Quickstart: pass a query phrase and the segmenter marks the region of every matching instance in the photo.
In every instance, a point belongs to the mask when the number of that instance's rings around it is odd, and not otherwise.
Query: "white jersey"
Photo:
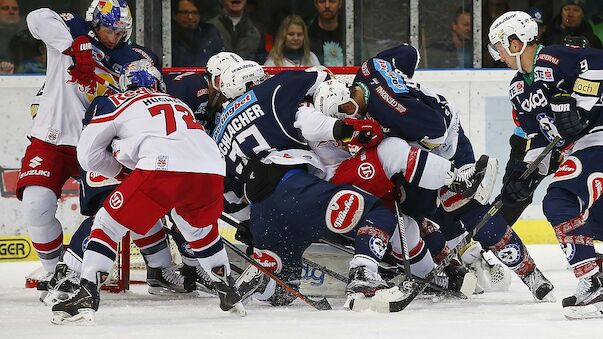
[[[43,41],[47,48],[47,69],[45,85],[42,95],[39,99],[39,106],[32,127],[31,136],[49,143],[59,145],[76,145],[82,128],[82,119],[89,102],[84,93],[78,90],[78,85],[66,83],[71,78],[66,69],[73,65],[72,58],[61,53],[72,45],[73,38],[63,18],[58,14],[47,8],[43,8],[31,12],[27,17],[27,26],[34,37]]]
[[[95,114],[83,131],[77,148],[78,160],[84,171],[93,171],[108,177],[115,177],[123,166],[133,169],[179,172],[202,173],[225,175],[225,163],[216,145],[200,124],[195,121],[191,109],[177,98],[146,88],[139,89],[106,97],[97,97],[87,112]],[[112,154],[106,150],[110,144],[112,148]]]

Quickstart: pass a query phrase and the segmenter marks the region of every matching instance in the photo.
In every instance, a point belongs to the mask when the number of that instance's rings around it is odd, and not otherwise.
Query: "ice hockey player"
[[[364,62],[357,74],[352,89],[352,96],[363,114],[370,111],[370,117],[378,121],[384,128],[388,128],[388,135],[402,138],[414,146],[452,160],[460,167],[474,162],[473,149],[461,126],[456,110],[444,97],[410,80],[405,72],[413,74],[418,56],[408,57],[415,49],[403,44],[399,49],[394,48],[382,53],[389,61],[376,57]],[[492,181],[484,194],[476,195],[472,200],[440,190],[441,207],[437,209],[435,192],[423,189],[411,181],[405,187],[408,195],[414,197],[402,203],[403,211],[421,221],[425,216],[440,225],[443,232],[448,233],[446,238],[453,248],[464,236],[463,224],[470,229],[488,209],[484,204],[488,202]],[[477,234],[476,239],[493,251],[495,255],[519,275],[537,300],[543,300],[553,287],[536,267],[526,248],[519,238],[501,217],[496,217]],[[353,111],[353,107],[342,107],[343,110]],[[438,257],[437,251],[432,251],[433,257]],[[390,61],[394,62],[399,68],[394,67]],[[513,251],[508,255],[511,250],[516,248],[520,250]]]
[[[74,297],[53,306],[53,323],[93,321],[100,302],[99,288],[106,279],[115,259],[117,244],[128,230],[145,235],[168,211],[192,249],[196,252],[199,263],[209,273],[220,298],[220,307],[224,310],[233,310],[244,316],[244,310],[230,274],[228,258],[218,231],[217,220],[223,210],[223,178],[225,167],[218,150],[201,125],[196,122],[190,109],[178,99],[157,91],[161,81],[161,73],[147,60],[138,60],[125,67],[120,78],[120,87],[126,92],[106,97],[97,97],[89,109],[95,114],[82,133],[78,148],[78,161],[84,170],[122,181],[96,214],[82,264],[82,277],[78,292]],[[110,145],[112,152],[106,151]]]
[[[351,185],[334,186],[308,172],[326,171],[319,159],[310,149],[306,141],[351,139],[357,131],[371,132],[375,127],[368,122],[357,124],[351,119],[345,122],[325,115],[303,104],[305,97],[311,95],[328,75],[322,72],[284,71],[263,82],[263,69],[253,62],[243,62],[231,66],[224,71],[221,78],[221,91],[228,98],[235,98],[219,117],[213,136],[227,161],[227,173],[243,181],[246,198],[251,204],[250,228],[256,253],[262,263],[268,259],[270,267],[286,281],[300,280],[302,253],[308,246],[329,231],[354,237],[356,253],[350,264],[350,282],[347,287],[348,301],[360,298],[370,298],[379,295],[378,299],[393,301],[403,297],[397,287],[390,288],[377,272],[377,264],[380,260],[395,227],[395,220],[391,212],[381,204],[377,198]],[[272,304],[288,304],[294,297],[275,293],[269,300]],[[378,134],[372,134],[367,143],[378,141]]]
[[[205,128],[211,131],[214,125],[214,120],[217,109],[221,109],[221,105],[224,101],[224,97],[219,95],[219,81],[221,72],[232,63],[244,60],[235,53],[229,52],[220,52],[209,59],[207,65],[205,74],[193,72],[188,72],[182,73],[178,72],[164,74],[164,80],[166,85],[167,93],[180,99],[193,109],[196,119],[203,124]]]
[[[125,0],[106,1],[93,1],[89,8],[85,19],[68,13],[60,14],[46,8],[32,11],[27,17],[28,27],[34,37],[43,41],[47,46],[48,64],[45,85],[39,99],[38,109],[31,130],[31,141],[22,160],[21,169],[17,186],[17,196],[22,202],[24,218],[35,249],[47,274],[43,280],[50,279],[63,251],[63,235],[61,223],[56,217],[57,203],[63,185],[70,176],[77,177],[79,173],[76,157],[76,147],[82,128],[82,120],[87,107],[94,96],[103,94],[107,87],[96,83],[115,83],[122,66],[140,57],[126,44],[132,30],[132,17]]]
[[[539,170],[524,180],[518,180],[527,163],[534,161],[548,143],[561,138],[556,145],[563,155],[563,159],[549,186],[543,202],[544,213],[554,230],[578,281],[576,292],[562,301],[565,316],[570,319],[603,317],[603,274],[596,262],[589,210],[601,195],[603,165],[600,160],[603,154],[601,106],[602,88],[603,52],[595,49],[553,45],[544,47],[539,44],[537,37],[537,25],[528,14],[520,11],[511,11],[500,16],[489,29],[490,51],[494,59],[503,61],[518,72],[510,84],[510,100],[516,112],[520,126],[529,138],[528,149],[521,165],[516,168],[503,188],[502,201],[512,203],[529,198],[537,185],[548,172],[551,160],[549,156],[539,164]]]

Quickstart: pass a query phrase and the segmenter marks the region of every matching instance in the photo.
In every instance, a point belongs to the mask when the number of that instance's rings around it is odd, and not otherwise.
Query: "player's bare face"
[[[294,50],[298,50],[303,47],[304,39],[304,35],[302,26],[296,24],[292,24],[288,26],[285,42],[285,46],[290,49]]]
[[[516,70],[518,69],[516,59],[514,56],[510,56],[502,45],[501,43],[496,43],[495,47],[500,56],[500,61],[504,62],[507,66],[511,68]],[[512,42],[510,48],[510,49],[514,48],[514,42]]]
[[[125,31],[117,30],[107,27],[101,25],[97,32],[97,36],[100,42],[107,48],[112,49],[116,47],[125,35]]]

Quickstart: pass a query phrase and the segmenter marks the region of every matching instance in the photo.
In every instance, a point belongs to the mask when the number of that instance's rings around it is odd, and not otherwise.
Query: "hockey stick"
[[[423,282],[417,284],[413,289],[410,295],[403,300],[395,302],[390,302],[390,312],[396,312],[405,309],[425,288],[443,269],[458,252],[460,248],[466,245],[492,217],[496,215],[503,205],[502,201],[499,197],[491,206],[484,216],[480,220],[476,225],[448,255],[442,263],[441,263],[429,273]],[[533,162],[531,162],[519,178],[520,180],[524,180],[535,171],[540,163],[552,150],[561,139],[559,136],[556,136],[544,149]]]
[[[333,309],[326,298],[316,301],[309,298],[300,292],[297,291],[264,267],[229,241],[226,239],[222,238],[225,245],[249,263],[254,266],[260,271],[269,277],[293,295],[303,301],[307,304],[318,310],[328,310]],[[220,219],[237,228],[242,226],[239,221],[224,213],[220,216]]]
[[[451,297],[461,299],[468,299],[465,295],[461,293],[460,294],[450,290],[448,290],[431,282],[426,285],[435,291],[439,292]],[[321,238],[319,241],[342,251],[349,254],[353,255],[354,251],[344,246],[331,241],[327,239]],[[404,279],[408,277],[405,272],[401,272],[396,268],[388,268],[380,267],[383,269],[390,271],[397,275],[389,280],[390,283],[399,278],[403,278]],[[413,280],[420,283],[425,281],[425,279],[411,274]],[[320,265],[314,268],[323,270]],[[330,275],[328,271],[323,271],[328,275]],[[347,281],[341,280],[342,281],[347,283]],[[338,278],[332,275],[336,279]]]
[[[409,279],[412,279],[412,275],[411,273],[409,251],[406,237],[404,220],[400,209],[399,194],[396,194],[394,203],[397,220],[398,228],[398,236],[399,234],[402,250],[402,260],[404,269],[404,273],[406,274]]]

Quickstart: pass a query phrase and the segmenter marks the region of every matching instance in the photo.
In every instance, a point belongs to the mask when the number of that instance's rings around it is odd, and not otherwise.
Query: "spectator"
[[[542,42],[546,45],[559,44],[563,44],[564,38],[569,35],[572,36],[581,36],[585,37],[593,48],[602,48],[602,41],[594,34],[592,28],[588,23],[585,18],[584,6],[585,4],[584,0],[563,0],[562,2],[561,13],[554,20],[543,36]]]
[[[543,12],[540,8],[534,7],[530,7],[527,12],[534,20],[538,25],[538,40],[541,41],[543,35],[546,30],[546,25],[544,22],[544,16]]]
[[[432,68],[472,68],[473,51],[472,30],[472,13],[467,8],[459,7],[452,22],[450,39],[436,42],[427,48],[428,58],[427,67]]]
[[[271,66],[318,66],[320,63],[316,55],[310,51],[310,45],[308,35],[307,28],[302,18],[297,15],[289,15],[282,22],[277,33],[275,43],[264,65]]]
[[[13,36],[23,29],[26,29],[26,25],[23,19],[20,15],[19,6],[18,2],[15,0],[0,0],[0,73],[5,74],[12,74],[14,70],[14,61],[9,58],[9,43]]]
[[[308,31],[310,42],[312,52],[317,55],[321,63],[326,66],[342,66],[345,64],[344,33],[343,26],[339,21],[339,13],[342,6],[342,0],[314,0],[314,5],[318,14],[309,25]]]
[[[501,15],[510,10],[510,7],[505,0],[487,0],[484,4],[483,8],[482,33],[482,68],[505,68],[507,67],[503,62],[494,60],[493,58],[489,57],[489,53],[487,48],[488,36],[488,29],[495,20]]]
[[[208,21],[213,24],[218,30],[222,38],[226,52],[227,51],[233,52],[239,55],[244,59],[249,60],[255,60],[256,56],[261,44],[261,37],[260,32],[245,11],[248,0],[222,0],[223,8],[221,14]]]
[[[172,0],[172,14],[173,18],[172,33],[172,66],[205,66],[209,58],[223,50],[224,46],[218,30],[213,25],[200,22],[200,14],[197,0]]]
[[[26,28],[15,35],[11,40],[9,44],[9,55],[11,59],[15,61],[15,73],[36,74],[42,74],[46,73],[46,57],[47,53],[46,46],[41,40],[35,39]]]

